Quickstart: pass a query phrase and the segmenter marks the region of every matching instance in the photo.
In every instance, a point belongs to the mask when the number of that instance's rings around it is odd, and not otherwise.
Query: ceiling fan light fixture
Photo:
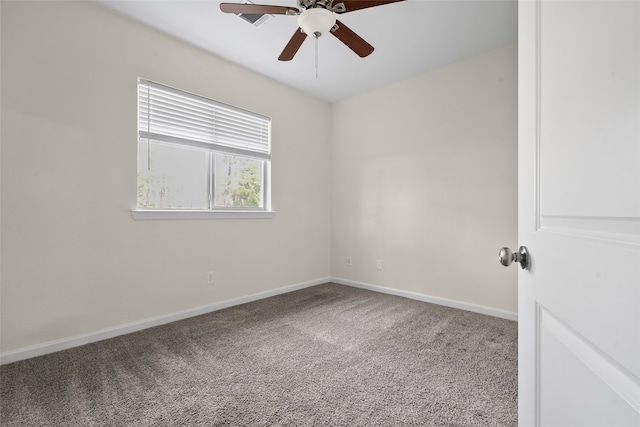
[[[298,18],[298,26],[308,35],[316,37],[316,38],[330,31],[336,22],[336,18],[334,12],[323,8],[312,8],[301,13]]]

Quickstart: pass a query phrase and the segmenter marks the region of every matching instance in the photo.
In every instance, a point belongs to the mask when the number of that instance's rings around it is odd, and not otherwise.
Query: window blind
[[[242,154],[266,159],[270,159],[270,129],[271,119],[265,116],[152,82],[140,79],[138,83],[138,132],[140,138],[193,146],[236,154]]]

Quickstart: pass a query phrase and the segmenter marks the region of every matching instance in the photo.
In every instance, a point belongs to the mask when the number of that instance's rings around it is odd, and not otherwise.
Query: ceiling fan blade
[[[302,31],[301,28],[298,28],[289,41],[278,58],[278,60],[283,61],[291,61],[308,35]]]
[[[299,14],[299,9],[292,7],[280,6],[234,3],[220,3],[220,10],[225,13],[244,14],[253,14],[294,15]]]
[[[342,13],[350,12],[356,10],[388,4],[402,1],[406,0],[345,0],[341,1],[345,6],[346,11]]]
[[[336,21],[337,29],[331,31],[331,33],[357,54],[361,57],[365,57],[369,55],[374,51],[374,47],[367,42],[346,26],[341,21]]]

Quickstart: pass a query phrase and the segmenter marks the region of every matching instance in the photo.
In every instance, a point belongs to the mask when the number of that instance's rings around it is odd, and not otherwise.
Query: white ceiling
[[[234,15],[222,13],[219,8],[220,0],[165,0],[161,1],[95,0],[99,4],[196,46],[328,102],[334,102],[439,68],[517,41],[517,0],[412,0],[359,10],[339,15],[338,19],[376,48],[367,58],[360,58],[332,35],[325,35],[318,39],[318,79],[315,67],[315,40],[308,36],[292,62],[281,62],[276,59],[298,27],[296,16],[277,15],[258,28]],[[296,0],[253,0],[254,3],[287,6],[296,6]],[[240,3],[242,0],[225,0],[231,3]]]

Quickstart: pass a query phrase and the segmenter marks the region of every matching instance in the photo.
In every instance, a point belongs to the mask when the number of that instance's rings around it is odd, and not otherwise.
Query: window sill
[[[193,210],[156,210],[134,209],[130,211],[135,220],[174,220],[213,219],[270,219],[274,217],[276,211],[215,211]]]

